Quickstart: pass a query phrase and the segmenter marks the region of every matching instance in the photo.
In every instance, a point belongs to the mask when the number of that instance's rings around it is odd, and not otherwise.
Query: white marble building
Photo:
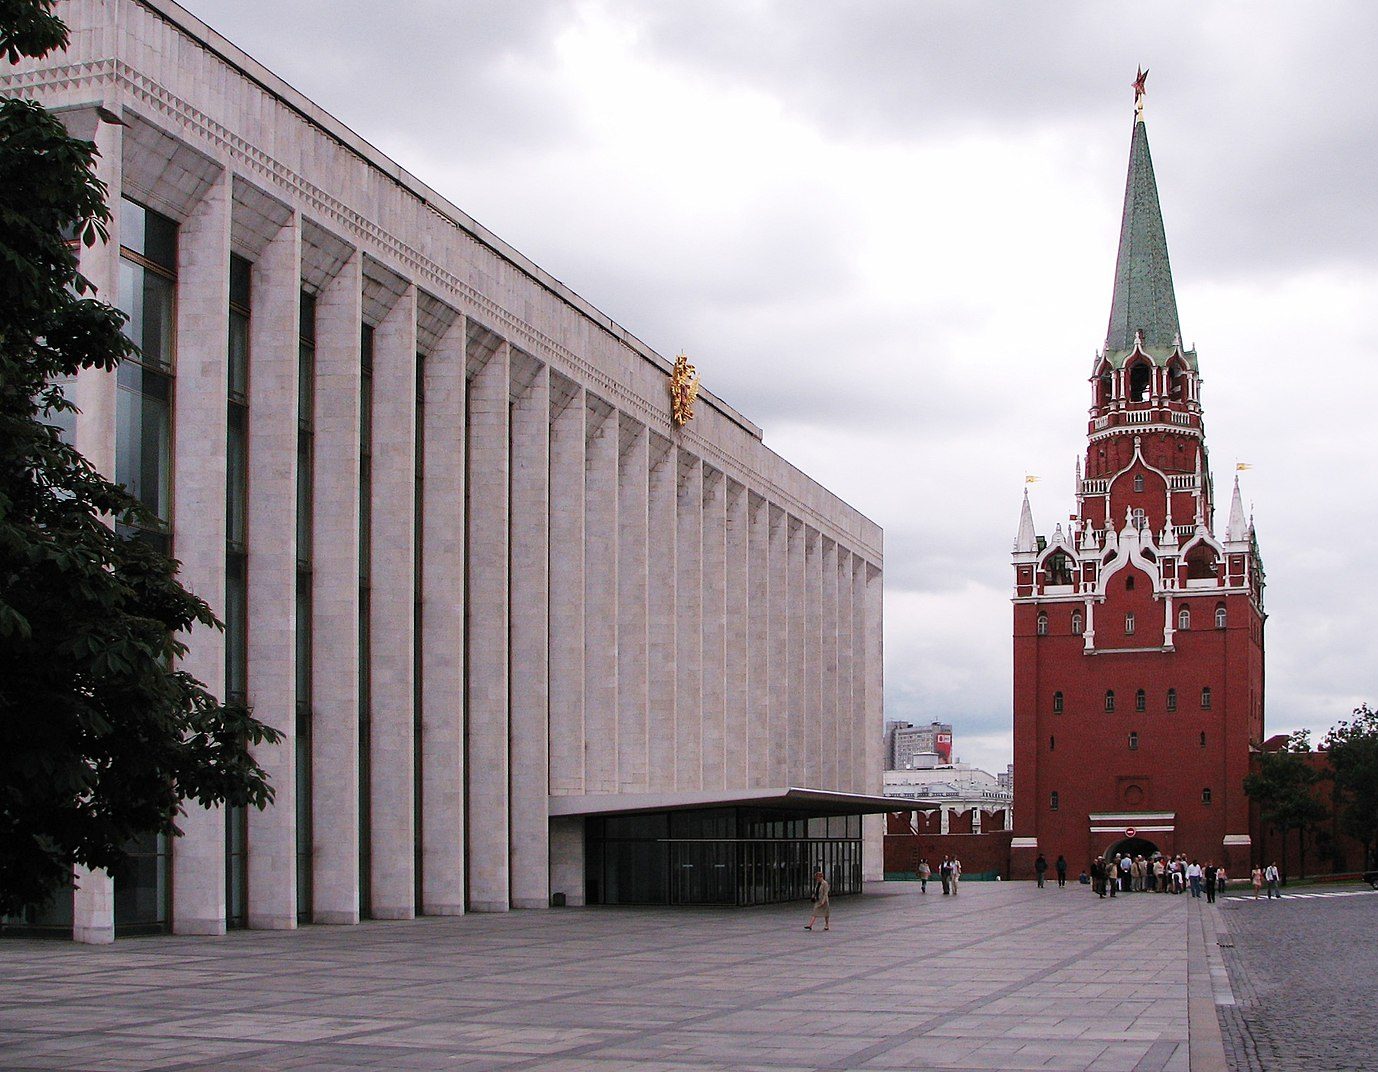
[[[78,939],[105,942],[123,921],[205,935],[236,925],[270,928],[550,905],[553,894],[584,902],[586,819],[655,809],[764,808],[817,818],[873,811],[881,788],[881,529],[764,446],[757,426],[707,391],[683,430],[670,422],[668,361],[169,0],[77,0],[58,9],[73,31],[68,52],[0,73],[0,93],[38,98],[98,145],[115,215],[111,242],[83,253],[83,272],[129,312],[146,357],[115,374],[85,374],[75,385],[77,446],[159,512],[185,582],[225,617],[230,634],[197,633],[185,665],[219,694],[240,693],[286,740],[260,756],[278,788],[275,807],[245,815],[190,808],[180,840],[148,844],[123,899],[118,879],[81,874],[69,918]],[[879,878],[879,815],[867,820],[866,874]]]

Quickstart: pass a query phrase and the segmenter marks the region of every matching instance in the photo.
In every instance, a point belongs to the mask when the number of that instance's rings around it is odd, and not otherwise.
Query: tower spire
[[[1161,211],[1143,115],[1147,71],[1140,70],[1135,82],[1135,112],[1111,311],[1106,342],[1106,353],[1130,351],[1141,331],[1143,346],[1164,349],[1180,345],[1180,329]]]
[[[1027,488],[1024,492],[1018,532],[1014,548],[1015,553],[1031,553],[1037,551],[1037,539],[1033,522]]]

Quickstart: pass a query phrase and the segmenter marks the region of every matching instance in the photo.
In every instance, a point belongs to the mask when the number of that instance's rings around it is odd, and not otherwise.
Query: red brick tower
[[[1264,667],[1263,570],[1252,521],[1245,516],[1237,477],[1223,539],[1214,535],[1214,492],[1204,431],[1197,354],[1182,344],[1165,236],[1142,111],[1142,80],[1136,87],[1136,109],[1111,314],[1105,349],[1095,358],[1085,468],[1076,465],[1076,512],[1049,537],[1037,536],[1026,492],[1015,547],[1014,650],[1015,830],[1011,861],[1015,877],[1031,876],[1034,857],[1065,854],[1074,870],[1106,851],[1184,853],[1243,874],[1250,860],[1248,805],[1242,787],[1251,748],[1262,739]]]

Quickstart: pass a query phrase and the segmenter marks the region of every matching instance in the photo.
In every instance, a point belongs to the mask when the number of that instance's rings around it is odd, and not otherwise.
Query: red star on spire
[[[1149,71],[1139,68],[1135,80],[1132,84],[1135,92],[1135,99],[1136,105],[1146,93],[1145,84]]]

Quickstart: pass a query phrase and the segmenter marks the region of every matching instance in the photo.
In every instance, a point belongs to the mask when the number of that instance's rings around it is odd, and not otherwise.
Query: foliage
[[[1323,775],[1306,757],[1311,750],[1308,730],[1294,732],[1282,750],[1259,753],[1256,769],[1248,774],[1244,781],[1244,792],[1259,805],[1263,821],[1283,833],[1285,850],[1287,831],[1294,830],[1302,831],[1302,851],[1304,855],[1306,832],[1327,815],[1327,809],[1315,795],[1314,788]],[[1303,854],[1302,869],[1304,874],[1305,863]]]
[[[1378,713],[1365,704],[1353,710],[1353,719],[1341,722],[1328,733],[1321,746],[1327,751],[1341,830],[1365,846],[1365,867],[1374,863],[1378,848]]]
[[[264,807],[273,793],[249,749],[281,738],[242,707],[223,706],[194,677],[176,668],[189,630],[222,628],[210,609],[178,583],[175,562],[147,543],[119,533],[159,524],[124,489],[106,480],[47,422],[75,409],[58,382],[83,370],[111,370],[135,349],[122,333],[123,314],[96,299],[66,236],[76,235],[87,247],[106,238],[105,188],[93,175],[95,145],[70,137],[60,122],[36,103],[0,100],[0,914],[43,901],[70,879],[73,865],[117,869],[131,837],[153,831],[175,833],[183,800]],[[53,0],[0,0],[0,49],[13,62],[66,44],[66,29],[52,14]]]

